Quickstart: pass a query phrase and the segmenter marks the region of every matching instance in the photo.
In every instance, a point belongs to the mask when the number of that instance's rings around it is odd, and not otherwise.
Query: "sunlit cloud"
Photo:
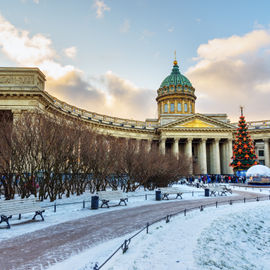
[[[270,48],[270,35],[268,30],[255,30],[242,36],[238,36],[234,35],[227,38],[209,40],[207,44],[201,44],[197,51],[196,64],[190,67],[186,74],[191,81],[196,90],[198,96],[197,103],[197,111],[205,113],[228,113],[230,117],[235,121],[238,117],[240,104],[245,106],[246,113],[253,121],[270,117],[268,101],[270,98],[270,56],[267,52]]]
[[[101,18],[104,17],[105,10],[106,11],[110,11],[110,7],[103,2],[105,1],[99,0],[95,0],[94,5],[95,10],[96,8],[96,16],[97,18]]]
[[[31,36],[28,31],[18,29],[4,18],[0,15],[0,51],[4,54],[17,65],[22,66],[37,66],[46,74],[46,90],[52,95],[75,106],[86,109],[90,111],[106,114],[118,117],[125,117],[144,120],[146,116],[152,117],[156,110],[155,97],[155,91],[140,88],[131,82],[109,71],[102,75],[95,78],[90,76],[89,80],[84,79],[89,76],[73,65],[63,65],[59,62],[60,57],[54,49],[52,40],[42,34],[38,34]],[[68,57],[75,57],[76,53],[76,47],[71,47],[63,50]]]
[[[71,58],[75,58],[77,54],[77,48],[74,46],[64,49],[64,52],[67,57]]]

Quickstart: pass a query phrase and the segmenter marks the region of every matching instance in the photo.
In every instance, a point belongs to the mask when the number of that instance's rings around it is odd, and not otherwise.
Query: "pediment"
[[[220,121],[204,115],[198,114],[193,114],[195,115],[185,117],[180,119],[161,126],[161,128],[186,129],[186,128],[197,129],[235,129],[235,127],[230,124]]]

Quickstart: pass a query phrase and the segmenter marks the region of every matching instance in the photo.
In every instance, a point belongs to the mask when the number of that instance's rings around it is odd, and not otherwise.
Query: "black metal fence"
[[[98,265],[98,263],[96,263],[93,269],[94,270],[98,270],[102,268],[111,258],[121,250],[122,250],[123,255],[128,249],[132,239],[138,235],[145,231],[148,234],[150,226],[163,220],[167,223],[169,223],[171,218],[180,214],[184,214],[184,216],[186,216],[187,212],[196,210],[202,211],[207,207],[211,207],[215,206],[216,208],[220,205],[232,205],[235,203],[245,203],[249,202],[256,201],[270,200],[270,195],[264,195],[266,196],[261,196],[246,198],[245,197],[240,199],[231,199],[223,201],[218,201],[202,204],[198,207],[199,206],[188,208],[182,209],[179,211],[169,214],[150,223],[149,222],[145,225],[137,232],[129,238],[125,240],[102,264]]]

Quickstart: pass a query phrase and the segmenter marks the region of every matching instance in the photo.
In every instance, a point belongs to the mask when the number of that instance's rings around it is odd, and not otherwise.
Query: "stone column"
[[[147,140],[146,143],[146,151],[149,152],[151,151],[152,141],[153,140]]]
[[[178,160],[179,154],[179,139],[174,138],[176,139],[174,139],[173,148],[173,153],[177,158]]]
[[[189,158],[191,163],[189,168],[189,172],[187,173],[192,174],[193,172],[193,166],[192,151],[192,138],[188,138],[187,141],[185,148],[185,154],[187,157],[188,158]]]
[[[213,146],[213,153],[212,157],[213,171],[214,174],[220,174],[220,158],[219,143],[219,139],[215,138],[217,139],[214,139]]]
[[[202,138],[199,147],[199,164],[201,169],[201,173],[203,174],[207,174],[207,164],[206,147],[206,139],[204,138]]]
[[[220,152],[221,160],[221,174],[227,174],[227,160],[228,162],[227,153],[227,141],[224,141],[221,145],[221,154]]]
[[[160,142],[159,143],[159,148],[161,153],[165,155],[166,151],[166,138],[161,138]]]
[[[227,149],[226,153],[227,159],[226,158],[227,162],[227,173],[229,174],[233,174],[233,168],[230,166],[229,165],[231,162],[231,158],[233,155],[232,143],[232,139],[228,139],[227,145]]]
[[[264,139],[264,152],[265,162],[265,166],[269,167],[270,166],[269,162],[270,164],[269,159],[269,139],[267,138],[268,139]]]

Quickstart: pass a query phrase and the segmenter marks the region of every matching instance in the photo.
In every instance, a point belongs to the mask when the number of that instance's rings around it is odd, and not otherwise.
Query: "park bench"
[[[169,195],[172,194],[176,194],[176,200],[179,196],[182,200],[182,196],[183,192],[182,192],[176,187],[167,187],[163,188],[160,188],[160,189],[162,196],[162,200],[166,200],[165,199],[169,200]]]
[[[209,188],[210,190],[210,196],[215,195],[213,196],[221,195],[219,196],[225,195],[226,197],[228,191],[229,192],[231,193],[232,191],[225,186],[223,185],[219,185],[221,186],[214,186]]]
[[[21,219],[22,214],[34,212],[35,213],[32,219],[33,220],[35,219],[37,215],[41,215],[42,221],[44,221],[43,215],[42,214],[45,210],[41,208],[40,204],[41,203],[35,199],[37,198],[26,198],[28,199],[8,200],[0,200],[0,216],[1,218],[0,223],[5,222],[7,223],[8,228],[10,228],[9,219],[14,215],[19,215],[19,219]]]
[[[100,191],[96,194],[99,196],[99,201],[100,199],[102,203],[100,207],[107,206],[108,209],[109,207],[109,202],[112,201],[119,201],[118,205],[121,205],[122,201],[125,205],[127,205],[126,202],[128,198],[126,194],[125,196],[123,192],[119,190],[114,190],[116,191]]]

